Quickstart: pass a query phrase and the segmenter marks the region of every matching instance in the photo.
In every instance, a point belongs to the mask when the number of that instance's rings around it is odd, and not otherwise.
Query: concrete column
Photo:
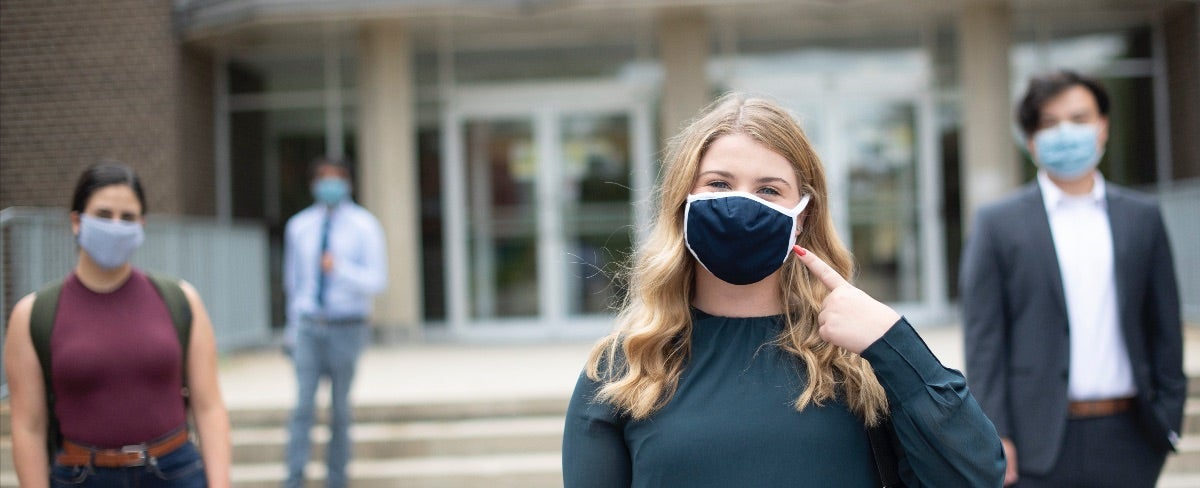
[[[1011,13],[1006,1],[984,2],[966,2],[958,28],[960,39],[959,66],[962,97],[961,179],[964,229],[968,229],[973,214],[980,206],[995,200],[1020,184],[1020,166],[1017,148],[1011,137],[1012,116],[1013,110],[1010,92],[1009,50],[1011,42]]]
[[[362,27],[359,51],[360,57],[358,155],[359,178],[363,205],[379,218],[385,232],[389,274],[389,285],[385,292],[376,297],[374,322],[381,327],[377,334],[386,341],[413,338],[421,332],[422,296],[418,173],[415,145],[415,98],[412,41],[406,28],[401,22],[366,22]]]
[[[709,57],[711,32],[708,20],[701,10],[680,8],[660,11],[657,26],[657,34],[661,60],[665,73],[662,92],[661,131],[664,138],[672,137],[703,107],[711,101],[710,84],[707,76],[706,65]]]

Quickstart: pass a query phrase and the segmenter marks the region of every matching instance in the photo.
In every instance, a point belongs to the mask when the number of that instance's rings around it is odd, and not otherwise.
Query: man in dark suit
[[[1186,382],[1182,367],[1182,337],[1179,298],[1168,239],[1157,203],[1148,197],[1106,182],[1096,169],[1108,135],[1108,97],[1100,83],[1072,72],[1060,72],[1033,79],[1016,113],[1030,153],[1039,169],[1036,179],[1009,196],[978,211],[962,257],[960,292],[963,315],[967,375],[970,387],[1000,433],[1008,462],[1005,484],[1023,487],[1154,487],[1168,453],[1174,449],[1181,428]]]

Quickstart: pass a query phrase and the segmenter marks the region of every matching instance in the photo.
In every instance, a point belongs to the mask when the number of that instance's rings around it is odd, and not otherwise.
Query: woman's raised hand
[[[881,337],[900,319],[900,315],[890,307],[874,299],[848,282],[835,270],[814,254],[797,245],[792,249],[801,261],[830,291],[822,304],[818,319],[820,336],[827,342],[859,354]]]

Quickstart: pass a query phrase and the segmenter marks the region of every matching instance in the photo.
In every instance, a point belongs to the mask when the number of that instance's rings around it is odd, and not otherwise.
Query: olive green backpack
[[[32,307],[29,326],[31,338],[41,366],[48,415],[47,450],[51,462],[62,441],[59,424],[55,414],[55,396],[53,392],[51,372],[51,356],[50,339],[55,320],[62,281],[47,285],[36,294]],[[173,279],[147,274],[150,280],[168,308],[181,348],[183,367],[182,372],[183,386],[181,393],[187,403],[187,357],[192,319],[192,313],[189,302],[178,281]]]

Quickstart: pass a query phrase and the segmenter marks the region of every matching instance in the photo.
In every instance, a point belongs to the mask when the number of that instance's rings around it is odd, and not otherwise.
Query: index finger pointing
[[[813,253],[798,245],[794,245],[793,251],[804,265],[827,287],[831,290],[835,289],[848,283],[839,273],[818,257]]]

